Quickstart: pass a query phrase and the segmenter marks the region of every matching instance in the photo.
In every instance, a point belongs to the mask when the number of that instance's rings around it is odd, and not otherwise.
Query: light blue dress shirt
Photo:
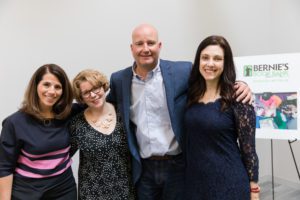
[[[135,73],[135,64],[133,67],[133,73],[134,75],[132,79],[131,94],[130,119],[137,126],[136,136],[139,147],[139,151],[142,158],[147,158],[152,156],[175,155],[179,154],[181,150],[173,132],[166,100],[166,94],[160,67],[159,68],[159,63],[152,71],[148,72],[146,79],[142,80],[140,76]]]

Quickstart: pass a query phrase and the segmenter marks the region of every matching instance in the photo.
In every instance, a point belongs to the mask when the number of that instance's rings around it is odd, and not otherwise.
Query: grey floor
[[[260,181],[261,192],[260,197],[261,200],[274,200],[272,199],[279,200],[300,200],[300,182],[299,180],[299,184],[280,179],[275,179],[274,184],[274,197],[273,199],[272,185],[272,181],[271,177],[264,180]]]

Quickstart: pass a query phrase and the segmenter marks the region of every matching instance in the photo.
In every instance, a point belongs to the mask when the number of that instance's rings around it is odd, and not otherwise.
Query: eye
[[[154,41],[150,41],[146,43],[149,45],[147,46],[152,46],[156,44],[156,42]]]
[[[96,88],[92,90],[93,94],[94,92],[95,94],[100,92],[101,90],[101,88]]]
[[[214,57],[214,60],[217,61],[222,61],[223,59],[223,57],[219,56]]]
[[[42,86],[43,84],[43,86],[48,88],[49,87],[51,86],[51,83],[47,82],[43,82]]]
[[[57,90],[61,90],[62,88],[62,86],[60,85],[56,85],[53,87]]]
[[[201,55],[201,60],[205,61],[209,60],[209,56],[205,55],[203,55],[202,57]]]
[[[142,46],[143,44],[143,42],[136,42],[135,45],[138,46]]]
[[[85,95],[90,93],[90,91],[84,91],[80,93],[83,95]]]

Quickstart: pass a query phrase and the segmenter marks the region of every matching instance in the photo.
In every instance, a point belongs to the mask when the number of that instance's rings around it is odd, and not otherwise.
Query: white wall
[[[155,0],[149,1],[139,0],[27,0],[0,0],[0,112],[0,121],[13,112],[19,107],[26,86],[34,70],[45,63],[55,63],[63,67],[72,79],[78,71],[87,68],[95,68],[101,70],[109,76],[112,72],[123,68],[133,63],[129,47],[132,29],[140,23],[147,22],[156,26],[160,33],[160,37],[163,42],[162,58],[174,60],[192,60],[199,42],[205,37],[212,34],[219,34],[225,36],[229,41],[236,56],[243,56],[264,54],[300,52],[300,30],[299,26],[300,16],[300,2],[296,0],[225,0],[210,0],[206,1],[192,0]],[[295,182],[299,182],[290,154],[287,141],[274,141],[274,158],[275,176]],[[270,175],[270,141],[264,140],[257,140],[257,149],[260,159],[260,176]],[[300,145],[298,141],[294,145],[296,158],[300,164]],[[77,157],[74,164],[78,164]]]

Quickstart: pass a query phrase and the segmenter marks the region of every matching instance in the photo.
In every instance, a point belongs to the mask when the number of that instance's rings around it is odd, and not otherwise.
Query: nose
[[[97,95],[92,91],[90,91],[90,97],[93,98]]]
[[[209,59],[207,62],[208,67],[209,66],[213,66],[214,64],[214,60],[213,59]]]
[[[144,44],[143,47],[143,51],[148,52],[149,52],[149,48],[148,44]]]
[[[58,90],[54,87],[56,86],[53,86],[49,87],[47,92],[51,94],[57,94]]]
[[[56,91],[54,87],[54,86],[50,86],[52,87],[49,87],[48,92],[56,93],[54,92]]]

